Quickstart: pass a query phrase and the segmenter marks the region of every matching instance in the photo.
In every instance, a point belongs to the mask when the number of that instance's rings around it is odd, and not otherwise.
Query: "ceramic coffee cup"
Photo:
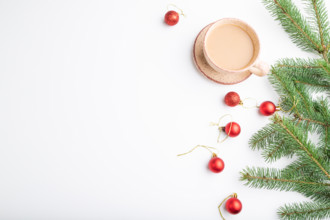
[[[205,75],[209,78],[217,82],[225,84],[234,84],[239,82],[245,79],[252,73],[258,76],[262,76],[266,75],[269,71],[269,65],[259,60],[260,46],[259,38],[253,28],[243,21],[235,18],[223,18],[205,27],[200,33],[196,39],[194,47],[194,56],[195,62],[197,66],[201,71]],[[215,62],[212,56],[207,49],[206,45],[208,40],[212,34],[212,31],[222,25],[232,25],[238,27],[246,33],[251,39],[250,45],[252,41],[253,48],[252,57],[246,66],[240,69],[232,69],[224,67]],[[226,81],[227,78],[231,80]],[[207,67],[208,64],[211,67]],[[203,57],[200,56],[203,54]]]
[[[235,74],[236,73],[240,73],[248,70],[252,73],[258,76],[262,76],[266,75],[269,71],[269,65],[262,61],[258,59],[260,51],[260,44],[259,39],[256,33],[253,28],[246,23],[241,20],[233,18],[224,18],[219,20],[211,25],[207,31],[204,38],[203,49],[204,54],[205,58],[208,63],[214,70],[223,72],[227,72]],[[253,55],[248,65],[241,69],[237,70],[226,69],[218,65],[214,62],[212,58],[209,54],[206,48],[206,43],[210,35],[214,29],[222,25],[233,25],[237,26],[247,33],[252,41],[253,47]]]

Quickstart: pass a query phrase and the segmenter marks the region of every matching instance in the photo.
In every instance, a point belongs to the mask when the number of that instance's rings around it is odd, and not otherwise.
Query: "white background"
[[[306,57],[311,55],[301,52],[258,0],[242,0],[168,1],[154,0],[134,1],[9,1],[1,0],[0,8],[0,219],[141,219],[145,220],[164,219],[215,220],[220,219],[217,207],[222,200],[235,191],[243,204],[243,211],[235,217],[223,212],[228,219],[276,219],[276,209],[286,203],[306,200],[302,195],[292,192],[281,192],[249,188],[239,181],[239,172],[247,166],[257,166],[284,167],[290,160],[281,160],[273,164],[266,164],[259,153],[249,149],[248,141],[252,134],[269,122],[267,117],[259,115],[257,109],[229,108],[222,101],[225,94],[230,91],[237,91],[242,98],[253,97],[260,103],[266,99],[278,103],[278,97],[266,78],[251,77],[242,83],[230,86],[217,84],[205,78],[196,70],[192,58],[192,48],[195,37],[202,28],[209,23],[224,17],[234,17],[242,19],[254,27],[260,38],[262,49],[260,58],[271,64],[282,57]],[[216,121],[221,116],[229,113],[241,125],[242,131],[239,137],[229,139],[220,145],[216,144],[217,128],[209,126],[209,122]],[[187,151],[198,144],[204,144],[218,148],[227,168],[220,174],[211,173],[206,167],[211,155],[206,150],[200,149],[184,157],[176,157],[178,153]],[[174,27],[164,25],[163,18],[168,3],[173,3],[182,8],[187,15]]]

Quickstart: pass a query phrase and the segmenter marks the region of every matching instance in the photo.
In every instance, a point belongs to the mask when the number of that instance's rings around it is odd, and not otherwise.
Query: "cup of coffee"
[[[269,71],[269,65],[259,60],[260,46],[259,38],[253,28],[241,20],[233,18],[224,18],[209,25],[202,30],[196,39],[194,49],[194,54],[195,62],[200,70],[209,78],[220,83],[227,84],[234,84],[244,80],[253,73],[258,76],[265,76]]]

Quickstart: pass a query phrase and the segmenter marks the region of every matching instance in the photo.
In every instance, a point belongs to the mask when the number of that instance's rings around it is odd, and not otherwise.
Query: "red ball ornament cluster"
[[[172,26],[176,25],[179,21],[179,17],[180,17],[178,12],[171,10],[172,11],[168,11],[165,15],[164,19],[165,23],[171,26]]]
[[[243,105],[243,102],[238,94],[238,93],[231,91],[226,94],[224,98],[224,101],[227,106],[233,107],[239,105]],[[258,107],[259,106],[255,106],[259,108],[259,111],[262,115],[267,116],[273,115],[278,109],[273,102],[269,101],[265,101]]]

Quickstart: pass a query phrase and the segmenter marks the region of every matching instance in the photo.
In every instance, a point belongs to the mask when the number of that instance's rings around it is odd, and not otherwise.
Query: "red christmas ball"
[[[276,112],[276,107],[274,103],[270,101],[266,101],[264,102],[260,105],[259,110],[262,115],[269,116],[273,114],[274,114],[275,110]]]
[[[239,135],[241,131],[240,125],[238,123],[234,122],[229,122],[225,127],[225,131],[227,135],[231,137],[235,137]]]
[[[176,25],[178,23],[179,19],[179,14],[175,11],[168,11],[165,15],[164,19],[165,23],[171,26]]]
[[[240,95],[239,97],[238,93],[232,91],[232,92],[227,93],[224,98],[225,104],[229,106],[233,107],[239,104],[240,102]]]
[[[242,204],[239,199],[235,198],[231,198],[227,200],[225,207],[228,212],[232,214],[238,214],[242,209]]]
[[[224,169],[225,165],[223,161],[223,160],[216,156],[213,156],[210,160],[208,166],[211,171],[215,173],[219,173]]]

